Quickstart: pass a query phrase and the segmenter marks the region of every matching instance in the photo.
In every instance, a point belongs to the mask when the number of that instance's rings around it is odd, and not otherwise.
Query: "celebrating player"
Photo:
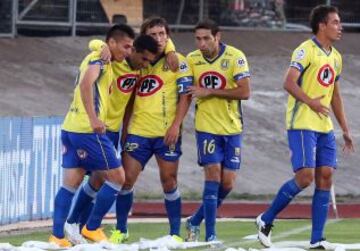
[[[213,21],[206,21],[198,24],[195,28],[195,39],[198,50],[188,54],[187,58],[193,73],[195,85],[188,88],[188,93],[197,99],[196,104],[195,126],[198,152],[198,162],[204,169],[205,181],[202,204],[195,214],[187,220],[186,227],[188,232],[187,241],[193,241],[198,240],[201,220],[205,219],[206,235],[204,240],[209,241],[216,240],[215,222],[217,209],[233,187],[236,179],[236,172],[240,167],[241,159],[242,123],[241,100],[249,99],[250,91],[250,76],[248,64],[245,55],[238,49],[220,42],[220,32],[218,27]]]

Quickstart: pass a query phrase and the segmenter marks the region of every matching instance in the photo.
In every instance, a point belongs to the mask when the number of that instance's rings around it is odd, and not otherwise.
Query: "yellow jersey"
[[[298,69],[301,73],[298,82],[298,84],[307,96],[314,98],[324,95],[325,97],[320,101],[324,106],[329,107],[332,99],[335,83],[340,77],[342,69],[342,58],[339,52],[332,46],[330,52],[325,52],[316,38],[316,36],[304,42],[298,47],[294,51],[292,55],[290,66]],[[330,116],[320,116],[305,104],[296,100],[293,96],[289,95],[288,100],[286,117],[287,129],[299,129],[310,130],[318,132],[328,132],[333,129],[333,125]]]
[[[222,89],[229,89],[237,87],[237,81],[241,79],[250,77],[248,62],[243,52],[231,46],[220,43],[220,49],[219,54],[215,59],[211,60],[204,58],[200,50],[196,50],[188,54],[187,58],[194,77],[194,84],[203,88]],[[196,102],[195,127],[197,131],[210,133],[218,135],[229,135],[241,133],[242,129],[242,120],[241,101],[215,97],[207,97],[205,98],[198,98]]]
[[[177,86],[182,80],[191,77],[191,72],[185,57],[177,53],[179,60],[179,68],[177,72],[173,72],[165,65],[165,55],[161,56],[157,61],[152,63],[146,68],[141,70],[141,77],[137,85],[135,98],[132,116],[129,124],[128,133],[138,135],[144,137],[161,137],[165,136],[167,130],[171,125],[175,117],[176,113],[178,97]]]
[[[83,133],[92,133],[93,131],[92,127],[91,127],[89,118],[82,101],[79,82],[80,84],[83,77],[88,68],[89,65],[97,64],[100,65],[101,69],[99,76],[93,86],[93,90],[94,102],[95,111],[99,119],[105,122],[106,117],[108,109],[109,95],[109,90],[113,80],[113,72],[110,64],[104,64],[96,53],[90,53],[82,62],[79,68],[79,73],[77,78],[75,87],[73,100],[71,104],[62,126],[63,129],[70,132]]]
[[[135,89],[136,83],[139,77],[140,71],[138,70],[133,70],[129,61],[124,59],[121,63],[113,63],[112,67],[115,79],[111,87],[109,105],[108,112],[106,120],[107,130],[114,132],[119,132],[123,120],[125,109],[134,89]]]

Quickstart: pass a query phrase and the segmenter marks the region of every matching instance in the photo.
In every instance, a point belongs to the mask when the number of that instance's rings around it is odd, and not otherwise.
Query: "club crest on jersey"
[[[138,80],[138,75],[136,74],[126,74],[119,77],[118,76],[117,83],[117,88],[122,92],[127,93],[131,92],[134,88],[136,84],[137,78]]]
[[[226,70],[229,68],[229,59],[222,59],[220,64],[221,68],[221,69]]]
[[[186,62],[181,62],[179,66],[179,72],[183,73],[189,70],[187,69],[189,68]]]
[[[199,79],[200,86],[204,88],[213,89],[224,89],[226,85],[226,80],[224,76],[217,72],[213,71],[209,71],[202,74]]]
[[[86,158],[88,154],[85,150],[81,149],[78,149],[77,152],[78,157],[83,160],[84,159]]]
[[[155,75],[147,75],[140,79],[139,84],[138,90],[137,91],[137,95],[142,96],[148,96],[153,94],[157,92],[163,86],[163,82],[162,79]]]
[[[325,87],[328,87],[334,83],[335,76],[335,72],[333,68],[328,64],[322,66],[319,71],[317,77],[318,82]]]

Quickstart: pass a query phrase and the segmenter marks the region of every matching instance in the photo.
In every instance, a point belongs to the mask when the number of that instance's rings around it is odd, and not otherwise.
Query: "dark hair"
[[[200,22],[195,26],[194,31],[195,29],[195,31],[199,29],[204,29],[211,30],[211,33],[214,37],[220,30],[220,29],[216,22],[215,22],[211,20],[205,20]]]
[[[148,35],[140,34],[134,41],[134,47],[136,51],[136,52],[140,52],[140,53],[146,50],[154,54],[157,54],[158,52],[158,44],[156,40],[152,37]]]
[[[310,25],[314,34],[317,34],[319,29],[319,24],[322,23],[326,23],[328,19],[328,14],[331,13],[339,13],[337,8],[333,6],[321,5],[317,5],[319,6],[314,7],[311,12],[310,15]]]
[[[126,37],[126,36],[132,39],[136,38],[135,37],[135,33],[133,29],[129,26],[125,24],[115,24],[117,25],[113,25],[108,31],[106,35],[106,42],[111,38],[115,38],[113,39],[117,40],[120,38]]]
[[[170,35],[170,30],[167,21],[163,18],[158,16],[155,16],[145,19],[141,26],[140,31],[141,34],[146,34],[147,29],[157,26],[160,26],[165,27],[165,28],[167,35]]]

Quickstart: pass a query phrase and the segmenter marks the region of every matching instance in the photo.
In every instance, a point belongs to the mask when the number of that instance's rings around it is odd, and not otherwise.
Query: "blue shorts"
[[[79,167],[83,168],[88,171],[103,170],[111,169],[116,168],[121,166],[120,159],[116,155],[116,150],[113,144],[105,134],[87,133],[75,133],[62,130],[61,133],[61,138],[63,147],[62,156],[63,161],[61,165],[65,168],[75,168]]]
[[[181,147],[181,139],[180,137],[176,144],[172,146],[168,146],[164,144],[163,137],[150,138],[129,134],[125,140],[124,151],[131,155],[135,159],[141,163],[143,169],[148,161],[152,156],[154,154],[162,159],[166,161],[174,162],[178,160],[182,154]]]
[[[336,146],[335,137],[333,131],[326,133],[321,133],[313,131],[307,130],[288,130],[288,140],[289,146],[291,153],[291,160],[294,172],[295,172],[304,167],[312,168],[326,166],[336,168]]]
[[[116,150],[119,150],[117,151],[121,152],[121,147],[119,143],[120,137],[120,133],[118,132],[106,131],[106,135],[110,140],[113,144]]]
[[[241,159],[241,152],[242,138],[241,134],[231,135],[217,135],[209,133],[201,132],[196,132],[197,145],[198,153],[198,164],[201,166],[205,166],[211,164],[221,164],[222,167],[227,169],[234,170],[240,169]]]

